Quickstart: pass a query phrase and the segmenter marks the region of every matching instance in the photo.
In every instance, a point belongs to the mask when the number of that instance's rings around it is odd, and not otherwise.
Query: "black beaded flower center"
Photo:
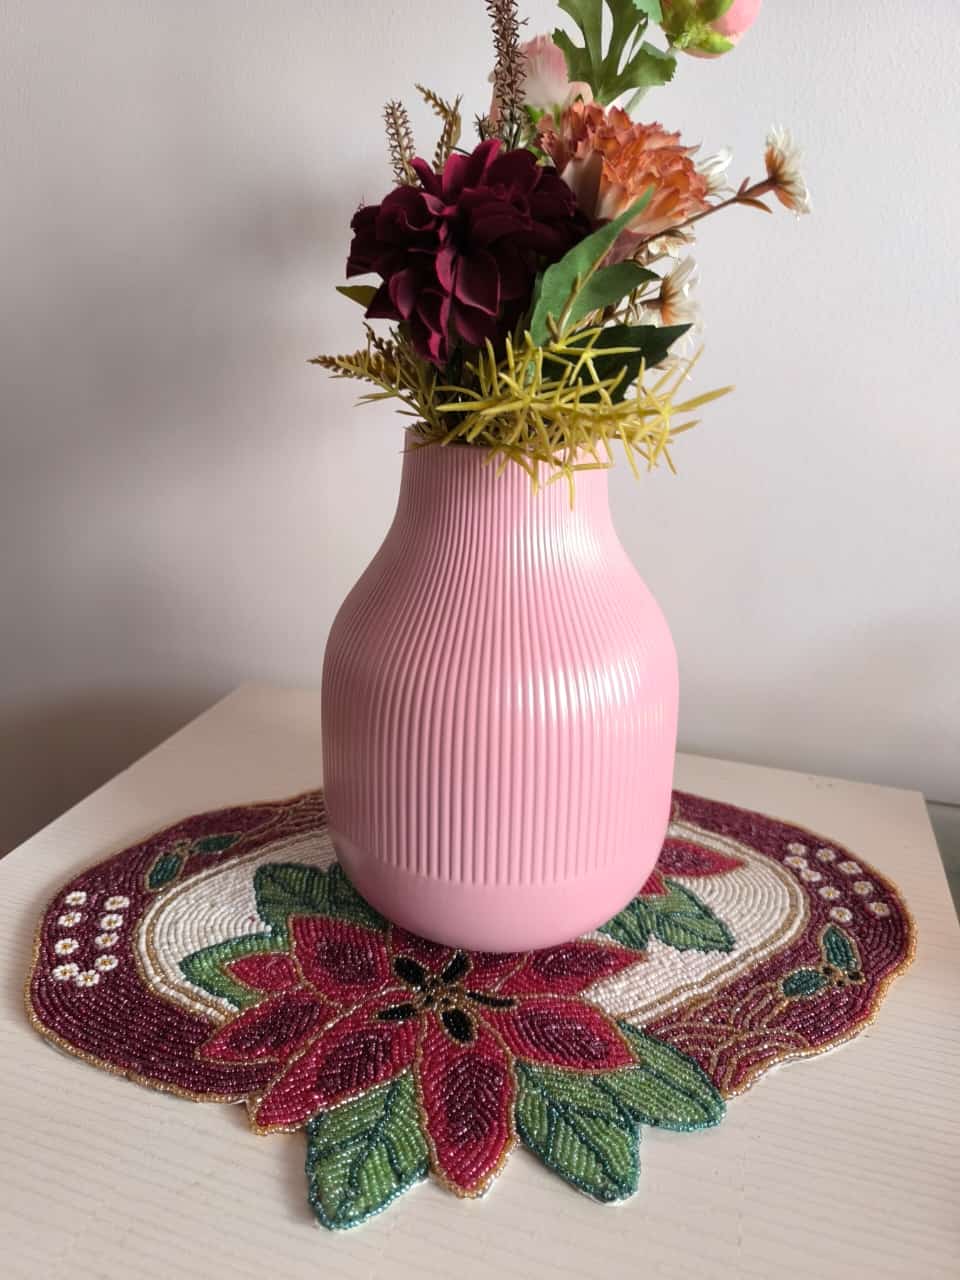
[[[480,1005],[498,1009],[512,1008],[516,1002],[513,998],[499,996],[466,988],[464,982],[473,966],[470,955],[458,950],[438,975],[432,974],[418,962],[406,956],[398,956],[393,961],[393,971],[411,990],[411,999],[383,1009],[376,1015],[380,1021],[401,1021],[420,1016],[430,1010],[435,1012],[448,1035],[460,1044],[471,1043],[476,1037],[475,1006]]]

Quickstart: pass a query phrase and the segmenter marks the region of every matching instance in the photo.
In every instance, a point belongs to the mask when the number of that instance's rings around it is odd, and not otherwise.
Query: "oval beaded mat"
[[[59,891],[40,923],[26,999],[30,1018],[40,1034],[93,1065],[196,1101],[244,1102],[256,1134],[305,1129],[307,1194],[318,1219],[330,1229],[355,1226],[430,1174],[459,1196],[477,1197],[490,1188],[516,1142],[524,1144],[564,1181],[601,1202],[620,1201],[637,1191],[641,1126],[693,1131],[719,1123],[728,1100],[777,1063],[822,1052],[851,1037],[872,1020],[889,983],[912,959],[914,928],[896,889],[859,857],[818,836],[761,815],[678,792],[659,867],[634,901],[596,933],[548,950],[511,955],[456,952],[414,937],[383,919],[355,893],[339,868],[326,829],[321,793],[193,816],[86,870]]]

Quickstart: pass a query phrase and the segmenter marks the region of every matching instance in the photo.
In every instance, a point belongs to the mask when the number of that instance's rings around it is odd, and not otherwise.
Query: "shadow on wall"
[[[209,688],[167,693],[88,693],[49,703],[11,709],[0,714],[0,793],[4,798],[0,811],[0,856],[90,793],[214,702],[226,690]]]

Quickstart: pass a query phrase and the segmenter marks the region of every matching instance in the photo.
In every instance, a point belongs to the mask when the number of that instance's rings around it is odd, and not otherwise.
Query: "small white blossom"
[[[107,972],[117,967],[119,962],[116,956],[112,955],[99,955],[94,962],[94,968],[100,972]]]
[[[847,907],[833,907],[829,914],[832,919],[840,923],[849,923],[853,918],[852,913]]]
[[[65,981],[75,977],[79,972],[79,966],[75,963],[70,962],[58,965],[52,969],[51,973],[53,978],[58,981]]]
[[[69,906],[81,906],[85,904],[87,899],[87,893],[84,891],[71,891],[64,899],[65,904]]]
[[[95,944],[99,949],[104,950],[111,948],[116,945],[119,939],[119,934],[115,932],[105,932],[97,935],[95,939]]]
[[[733,190],[727,180],[727,171],[733,159],[732,149],[728,147],[722,147],[718,152],[703,159],[697,166],[698,171],[706,180],[708,193],[713,195],[726,193]]]
[[[82,913],[77,911],[71,911],[62,914],[58,917],[57,922],[61,927],[73,927],[81,922],[83,918]]]
[[[836,852],[832,849],[828,847],[822,847],[816,851],[816,858],[822,862],[829,863],[835,861],[836,857]]]
[[[774,127],[767,137],[765,157],[767,176],[773,187],[774,194],[784,206],[799,215],[809,213],[811,209],[810,194],[799,167],[801,152],[786,129]]]
[[[101,929],[109,931],[120,927],[123,922],[123,915],[115,913],[108,913],[101,917],[100,922]]]
[[[794,855],[803,855],[807,853],[807,847],[803,844],[799,842],[791,842],[786,846],[788,852]]]
[[[805,881],[813,883],[819,881],[823,878],[822,873],[813,868],[806,867],[800,871],[800,878]]]
[[[820,888],[818,892],[820,896],[827,900],[834,901],[838,899],[842,896],[841,891],[832,885],[827,885]]]
[[[838,869],[846,875],[856,875],[861,873],[862,869],[860,865],[854,861],[849,860],[838,863]]]
[[[794,854],[785,858],[785,864],[796,869],[801,869],[806,868],[808,864],[806,858],[798,854]]]
[[[56,955],[69,955],[78,950],[80,944],[76,938],[69,937],[59,939],[55,944],[54,948]]]
[[[867,910],[877,917],[889,917],[891,913],[889,905],[880,901],[874,901],[867,904]]]
[[[100,974],[94,970],[86,970],[78,973],[75,977],[75,984],[80,987],[85,988],[93,987],[99,983],[100,979]]]
[[[104,908],[108,911],[117,911],[129,906],[129,898],[122,895],[115,895],[108,898],[104,904]]]
[[[861,896],[869,896],[874,892],[874,887],[871,882],[865,880],[855,881],[853,886],[854,892]]]

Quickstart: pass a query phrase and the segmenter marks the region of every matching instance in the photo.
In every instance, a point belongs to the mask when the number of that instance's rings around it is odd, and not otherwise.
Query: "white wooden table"
[[[643,1131],[641,1192],[621,1207],[602,1207],[573,1193],[519,1149],[487,1200],[461,1203],[428,1182],[357,1231],[334,1235],[315,1225],[305,1201],[303,1134],[254,1137],[240,1107],[192,1104],[123,1082],[53,1050],[27,1024],[21,997],[36,922],[48,898],[74,871],[190,812],[295,793],[320,783],[319,695],[313,692],[245,685],[0,862],[0,927],[4,999],[0,1019],[0,1274],[5,1280],[104,1277],[319,1277],[535,1280],[539,1277],[738,1278],[960,1277],[960,935],[921,794],[686,756],[678,759],[677,786],[797,822],[846,844],[900,884],[919,927],[918,954],[913,968],[894,984],[875,1024],[851,1043],[821,1058],[782,1067],[732,1103],[720,1127],[697,1135]]]

